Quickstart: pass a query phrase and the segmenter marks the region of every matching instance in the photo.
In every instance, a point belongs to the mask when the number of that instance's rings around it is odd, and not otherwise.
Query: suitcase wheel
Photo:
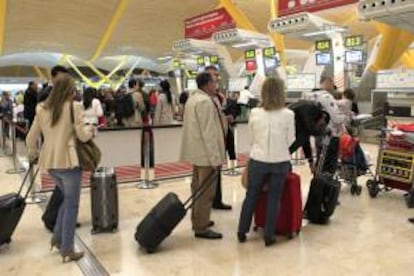
[[[380,190],[378,183],[374,180],[370,179],[368,181],[367,179],[366,185],[368,189],[369,194],[371,198],[375,198],[378,194]]]
[[[258,232],[259,228],[259,226],[254,226],[253,229],[254,232]]]

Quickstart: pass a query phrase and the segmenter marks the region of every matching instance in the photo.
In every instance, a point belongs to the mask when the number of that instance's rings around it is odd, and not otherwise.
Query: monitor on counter
[[[346,51],[345,54],[345,62],[348,63],[362,63],[363,61],[363,54],[362,50],[352,50],[350,51]]]
[[[191,91],[196,90],[198,88],[197,85],[196,80],[194,79],[187,79],[187,81],[186,90]]]
[[[332,63],[332,58],[331,53],[319,53],[317,54],[316,55],[316,65],[331,65]]]

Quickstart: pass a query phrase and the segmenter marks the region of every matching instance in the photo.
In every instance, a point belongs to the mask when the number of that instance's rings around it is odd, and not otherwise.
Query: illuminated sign
[[[271,58],[275,57],[276,53],[276,51],[275,47],[267,47],[269,48],[264,48],[263,51],[263,56],[266,58]]]
[[[320,40],[315,42],[315,50],[318,51],[327,52],[331,51],[331,40]]]
[[[201,65],[201,66],[205,64],[204,61],[204,57],[197,57],[197,65]]]
[[[246,61],[246,71],[255,71],[257,69],[257,65],[255,60],[248,60],[250,61]]]
[[[363,36],[361,35],[357,36],[353,36],[347,37],[345,39],[345,47],[349,48],[358,47],[362,46],[363,44]]]
[[[255,59],[256,57],[256,53],[254,49],[250,50],[246,50],[245,53],[245,59]]]
[[[174,68],[179,68],[181,65],[179,60],[174,60],[173,64]]]
[[[212,55],[214,56],[210,56],[210,63],[213,64],[218,64],[219,62],[219,57],[216,55]]]

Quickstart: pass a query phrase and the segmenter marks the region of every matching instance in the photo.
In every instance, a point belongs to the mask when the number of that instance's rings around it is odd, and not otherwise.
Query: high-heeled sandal
[[[67,252],[62,252],[61,254],[63,263],[69,262],[72,261],[77,261],[83,257],[84,256],[84,252],[82,251],[77,252],[73,251],[69,251]]]

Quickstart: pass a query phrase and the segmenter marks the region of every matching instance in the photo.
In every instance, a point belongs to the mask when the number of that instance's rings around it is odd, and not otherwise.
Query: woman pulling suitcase
[[[57,221],[51,241],[51,248],[55,247],[59,249],[64,262],[69,261],[76,261],[83,257],[83,252],[74,252],[74,237],[79,205],[82,171],[80,167],[75,145],[75,134],[83,143],[93,138],[96,131],[95,127],[91,126],[85,127],[83,123],[83,107],[79,104],[73,103],[73,99],[75,88],[74,82],[68,74],[63,74],[56,79],[50,95],[45,102],[38,105],[36,109],[36,116],[27,137],[26,141],[29,159],[34,161],[38,156],[37,141],[41,134],[44,136],[44,143],[39,155],[39,167],[43,170],[48,170],[48,172],[54,179],[57,186],[64,195],[64,200],[59,209]],[[72,123],[72,113],[75,121]]]
[[[263,85],[261,93],[262,102],[261,106],[252,110],[249,121],[249,129],[251,140],[251,144],[250,161],[248,167],[248,181],[249,183],[244,201],[242,207],[238,230],[238,238],[239,242],[246,242],[246,234],[250,231],[253,214],[255,210],[256,204],[265,182],[269,182],[268,199],[264,232],[264,241],[266,246],[270,246],[276,242],[274,235],[275,231],[275,218],[277,219],[279,204],[287,175],[290,168],[290,159],[289,146],[295,141],[295,117],[293,112],[285,107],[285,97],[284,84],[283,80],[274,78],[267,78]]]

